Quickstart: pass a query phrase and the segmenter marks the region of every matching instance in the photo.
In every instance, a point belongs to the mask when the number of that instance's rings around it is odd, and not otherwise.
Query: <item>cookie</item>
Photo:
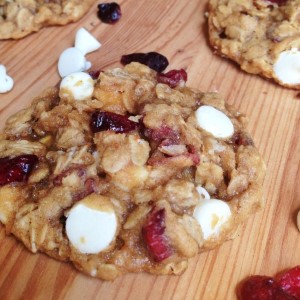
[[[253,0],[249,1],[229,0],[210,0],[208,8],[208,19],[209,41],[215,52],[234,61],[240,65],[241,69],[249,73],[258,74],[266,78],[270,78],[274,80],[279,84],[286,87],[300,89],[300,73],[299,69],[300,53],[300,21],[299,17],[300,9],[300,0]]]
[[[18,39],[28,35],[39,30],[43,27],[54,25],[64,25],[79,20],[88,10],[94,2],[94,0],[68,0],[64,1],[60,0],[51,1],[47,0],[0,0],[0,39]]]
[[[106,280],[112,280],[122,274],[130,272],[148,272],[154,274],[181,274],[188,266],[188,259],[203,251],[215,248],[227,240],[233,238],[239,225],[264,205],[262,190],[265,168],[262,158],[245,129],[246,117],[231,107],[216,93],[204,93],[185,85],[186,76],[178,76],[177,85],[172,78],[170,88],[167,77],[176,74],[176,70],[161,75],[144,65],[134,62],[123,67],[101,72],[97,74],[80,72],[66,76],[57,87],[50,88],[34,99],[30,107],[18,112],[7,120],[0,142],[0,221],[4,224],[7,234],[13,234],[32,252],[43,252],[59,260],[72,262],[76,268],[87,274]]]

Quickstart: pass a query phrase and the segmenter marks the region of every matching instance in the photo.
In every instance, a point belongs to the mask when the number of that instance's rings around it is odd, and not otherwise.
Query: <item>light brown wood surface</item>
[[[119,278],[113,282],[104,282],[81,274],[69,264],[58,262],[42,254],[33,255],[12,237],[5,236],[4,228],[0,224],[0,299],[156,299],[236,299],[236,288],[240,281],[252,274],[263,274],[274,275],[280,271],[300,264],[300,234],[296,226],[296,214],[300,207],[300,185],[299,178],[300,144],[299,140],[300,124],[300,98],[297,91],[285,89],[259,77],[244,73],[234,64],[213,54],[207,42],[207,27],[204,15],[208,3],[204,0],[119,0],[123,14],[121,20],[114,25],[108,25],[100,22],[96,15],[98,2],[95,3],[87,15],[79,22],[62,27],[46,28],[19,41],[0,41],[0,64],[4,64],[15,82],[14,90],[6,94],[0,94],[0,127],[2,128],[8,116],[29,104],[32,98],[40,93],[45,87],[55,85],[59,80],[57,69],[57,60],[63,50],[73,45],[76,30],[83,26],[102,42],[102,48],[87,56],[93,65],[92,69],[103,69],[120,65],[120,56],[127,53],[157,51],[168,57],[170,64],[168,69],[183,68],[188,72],[188,85],[204,91],[218,91],[232,104],[242,112],[247,114],[250,120],[248,128],[267,165],[267,174],[264,187],[266,203],[265,209],[253,216],[244,224],[235,240],[227,242],[217,249],[200,255],[190,261],[189,268],[182,276],[154,276],[146,274],[130,274]]]

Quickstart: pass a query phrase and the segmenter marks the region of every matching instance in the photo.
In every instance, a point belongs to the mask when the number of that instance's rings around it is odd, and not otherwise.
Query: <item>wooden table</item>
[[[285,89],[259,77],[244,73],[234,64],[213,54],[207,42],[207,26],[204,14],[207,6],[207,1],[201,0],[125,0],[119,1],[123,14],[121,20],[114,25],[102,24],[96,16],[97,1],[85,17],[79,22],[62,27],[47,28],[18,41],[0,41],[0,63],[6,65],[9,74],[15,79],[15,87],[10,93],[0,95],[0,124],[1,128],[9,115],[28,105],[33,97],[38,94],[47,86],[55,85],[59,80],[57,69],[57,60],[63,50],[73,45],[76,30],[83,26],[102,42],[102,47],[97,51],[87,56],[95,69],[104,69],[120,65],[119,61],[122,54],[137,52],[157,51],[167,56],[170,62],[169,68],[185,68],[188,74],[188,85],[204,91],[218,91],[241,111],[249,116],[250,122],[248,128],[264,158],[268,168],[264,189],[266,208],[250,218],[242,227],[239,234],[234,241],[229,241],[216,250],[204,253],[191,260],[188,270],[181,276],[153,276],[146,274],[132,274],[126,275],[112,282],[105,282],[80,274],[68,264],[58,262],[42,254],[33,255],[12,237],[5,236],[4,228],[0,225],[0,299],[145,299],[236,299],[236,288],[239,282],[251,274],[264,274],[273,275],[282,270],[300,264],[300,233],[296,226],[296,214],[300,207],[300,189],[299,178],[300,144],[299,140],[300,124],[300,99],[297,91]]]

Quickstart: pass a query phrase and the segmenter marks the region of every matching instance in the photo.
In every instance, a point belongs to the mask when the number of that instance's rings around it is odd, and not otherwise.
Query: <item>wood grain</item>
[[[57,69],[57,60],[63,50],[73,45],[76,30],[83,26],[90,31],[103,43],[101,49],[87,56],[93,65],[93,69],[103,69],[119,65],[121,54],[136,52],[159,51],[169,58],[171,68],[185,68],[189,74],[188,85],[204,91],[218,91],[241,111],[249,116],[249,129],[268,166],[268,171],[264,188],[266,203],[265,209],[252,217],[244,224],[235,240],[226,243],[216,250],[204,253],[191,260],[188,270],[181,276],[153,276],[146,274],[130,274],[117,279],[113,282],[105,282],[82,275],[69,265],[55,261],[42,254],[32,255],[12,237],[6,237],[3,226],[0,227],[0,299],[164,299],[236,299],[236,288],[240,281],[252,274],[265,274],[274,275],[280,271],[300,263],[300,234],[296,227],[296,214],[300,207],[299,163],[300,159],[300,101],[297,91],[282,88],[269,81],[242,72],[236,65],[213,54],[207,42],[207,29],[204,14],[207,5],[205,0],[139,0],[119,1],[124,15],[116,25],[107,25],[100,22],[96,16],[97,2],[81,21],[62,27],[47,28],[18,41],[0,41],[0,63],[6,65],[9,75],[15,79],[15,88],[9,93],[0,95],[0,127],[2,128],[8,116],[29,104],[32,98],[37,95],[47,86],[55,85],[59,80]]]

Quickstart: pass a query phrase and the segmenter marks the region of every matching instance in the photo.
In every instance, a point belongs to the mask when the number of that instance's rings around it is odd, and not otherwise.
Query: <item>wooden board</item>
[[[9,74],[15,79],[15,88],[9,93],[0,95],[0,123],[1,129],[7,117],[21,108],[26,107],[34,96],[38,94],[47,86],[55,85],[59,80],[57,69],[57,60],[63,50],[73,45],[76,30],[83,26],[94,34],[102,43],[101,49],[87,56],[96,70],[120,65],[119,61],[122,54],[137,52],[157,51],[167,56],[170,62],[169,68],[185,68],[189,74],[188,85],[206,91],[218,91],[241,111],[249,116],[249,129],[268,166],[268,171],[264,188],[266,203],[265,209],[248,220],[235,240],[226,243],[216,250],[204,253],[191,260],[188,270],[181,276],[153,276],[146,274],[130,274],[117,279],[113,282],[105,282],[82,275],[68,264],[60,263],[41,254],[34,255],[30,253],[12,237],[6,237],[2,225],[0,230],[0,299],[164,299],[236,299],[236,286],[240,281],[251,274],[266,274],[273,275],[282,270],[300,264],[300,234],[296,226],[296,214],[300,207],[299,163],[300,149],[299,135],[300,129],[300,99],[297,91],[285,89],[258,77],[244,73],[234,64],[213,54],[207,42],[207,27],[204,15],[207,3],[203,0],[125,0],[120,2],[123,14],[121,20],[114,25],[103,24],[96,18],[97,2],[81,21],[62,27],[51,27],[18,41],[0,41],[0,63],[6,65]]]

